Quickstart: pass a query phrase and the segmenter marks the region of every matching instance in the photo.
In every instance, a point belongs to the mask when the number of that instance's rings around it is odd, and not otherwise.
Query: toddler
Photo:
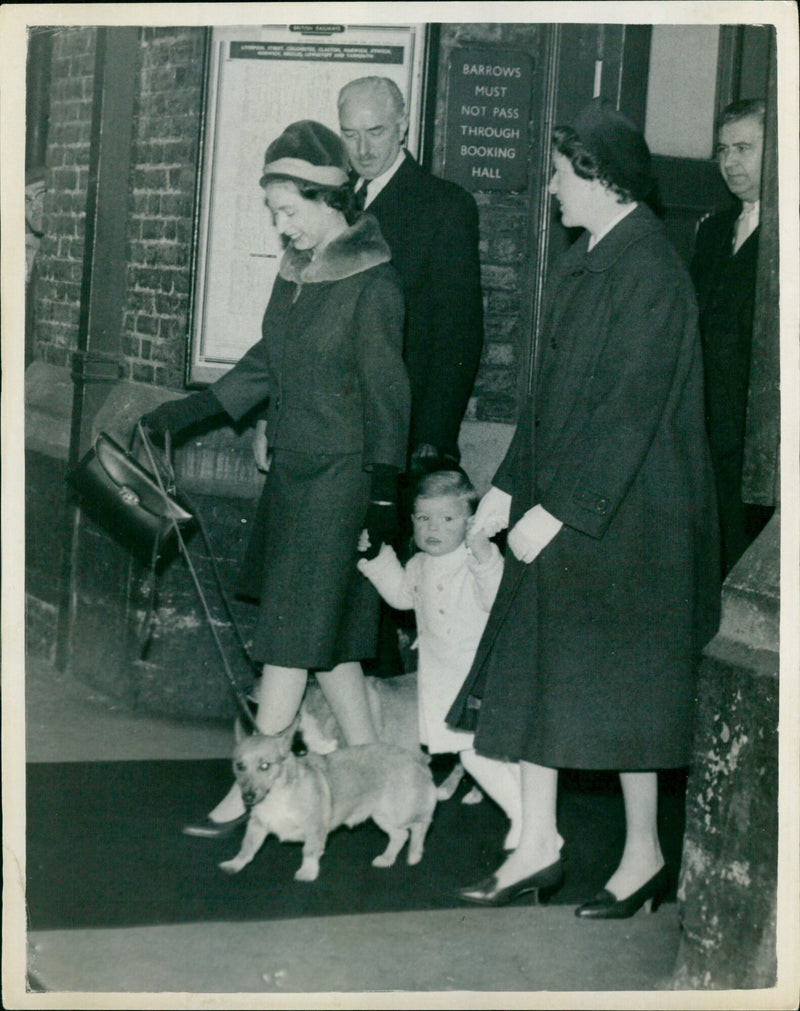
[[[449,728],[444,719],[469,671],[502,576],[503,562],[500,552],[483,531],[470,534],[478,496],[465,474],[458,471],[436,471],[422,477],[417,485],[412,518],[415,545],[420,549],[403,568],[392,548],[384,543],[375,559],[362,559],[356,564],[392,608],[415,610],[417,627],[419,715],[420,740],[431,753],[458,752],[463,765],[480,787],[501,807],[511,821],[504,848],[513,850],[518,842],[521,825],[519,765],[480,756],[474,751],[472,733]],[[365,551],[369,545],[365,530],[359,548]]]

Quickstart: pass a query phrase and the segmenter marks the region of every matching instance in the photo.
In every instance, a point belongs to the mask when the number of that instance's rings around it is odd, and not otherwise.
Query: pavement
[[[4,1007],[386,1007],[623,1007],[696,1007],[688,993],[673,991],[672,980],[680,936],[677,905],[669,902],[651,916],[643,910],[627,921],[601,922],[578,921],[571,906],[477,908],[311,918],[278,921],[165,924],[128,929],[33,931],[5,942],[4,948],[27,950],[27,991],[22,963],[11,985],[5,979]],[[228,724],[173,720],[129,710],[43,660],[30,657],[26,664],[26,758],[28,762],[217,758],[227,756],[232,743]]]

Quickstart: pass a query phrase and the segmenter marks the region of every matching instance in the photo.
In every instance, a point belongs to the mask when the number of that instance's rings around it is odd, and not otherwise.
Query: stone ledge
[[[25,448],[62,460],[68,459],[73,393],[73,385],[70,369],[35,360],[27,368],[25,374]]]
[[[777,652],[779,648],[780,616],[780,512],[776,511],[763,531],[731,571],[722,588],[722,614],[718,638],[745,644],[751,649]]]

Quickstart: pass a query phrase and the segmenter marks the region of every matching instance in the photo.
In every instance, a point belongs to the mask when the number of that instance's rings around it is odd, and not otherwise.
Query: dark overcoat
[[[468,679],[447,718],[456,725],[467,722],[468,706],[480,699],[475,745],[478,752],[555,767],[632,770],[679,766],[689,761],[695,668],[700,651],[717,627],[719,599],[717,534],[712,472],[703,416],[703,383],[696,303],[689,276],[652,212],[639,205],[589,252],[586,233],[565,253],[553,271],[543,317],[534,394],[525,407],[507,455],[493,482],[512,496],[511,524],[538,502],[565,525],[534,562],[526,566],[508,552],[503,581]]]
[[[473,387],[483,344],[483,315],[480,274],[478,209],[472,196],[456,184],[426,173],[407,152],[405,159],[385,187],[369,205],[392,252],[392,262],[401,277],[406,307],[404,357],[409,376],[412,396],[410,447],[427,443],[455,456],[460,425]]]
[[[267,439],[274,456],[256,514],[240,577],[239,592],[260,599],[252,652],[257,660],[287,667],[328,669],[342,662],[374,656],[379,598],[356,568],[358,540],[369,502],[371,469],[376,463],[401,468],[405,463],[410,405],[408,380],[402,359],[403,302],[399,278],[389,263],[390,254],[373,216],[364,215],[356,224],[329,243],[317,257],[290,249],[285,254],[263,319],[261,340],[211,389],[227,413],[237,421],[266,398]]]
[[[745,506],[741,490],[755,302],[759,227],[752,233],[734,254],[733,249],[734,229],[740,209],[738,205],[702,221],[698,231],[690,269],[697,293],[704,364],[706,403],[706,420],[716,480],[724,560],[723,573],[727,572],[746,549],[769,514],[767,510]]]

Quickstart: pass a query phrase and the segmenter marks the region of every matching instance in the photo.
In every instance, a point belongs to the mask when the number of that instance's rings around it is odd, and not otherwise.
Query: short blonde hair
[[[465,473],[461,469],[434,471],[424,475],[419,479],[416,485],[414,499],[414,510],[419,500],[440,497],[452,497],[467,501],[471,514],[475,512],[479,499],[479,495]]]

